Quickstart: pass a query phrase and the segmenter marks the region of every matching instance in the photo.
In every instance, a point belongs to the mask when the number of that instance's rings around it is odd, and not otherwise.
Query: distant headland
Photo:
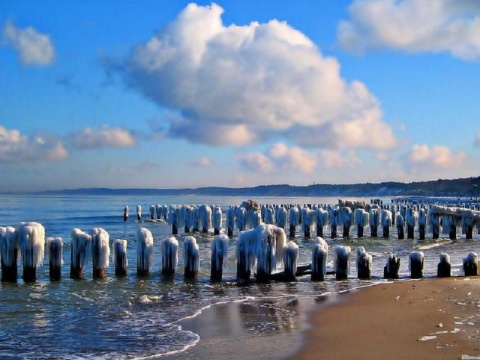
[[[366,183],[348,184],[315,184],[303,186],[296,186],[284,184],[274,185],[263,185],[252,187],[233,188],[227,187],[211,187],[168,189],[125,188],[121,189],[105,188],[89,188],[57,190],[38,192],[31,194],[100,195],[143,195],[170,196],[175,195],[182,196],[189,195],[212,196],[300,196],[310,197],[331,196],[359,197],[368,196],[433,196],[456,197],[480,197],[480,177],[470,177],[472,178],[453,179],[449,180],[441,179],[429,181],[405,183],[399,182]]]

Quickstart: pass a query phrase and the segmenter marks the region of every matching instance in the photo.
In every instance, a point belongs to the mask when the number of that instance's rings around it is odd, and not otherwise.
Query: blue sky
[[[237,1],[199,2],[145,1],[0,1],[0,192],[95,187],[128,188],[167,188],[215,186],[241,187],[268,184],[308,185],[314,183],[342,183],[400,181],[405,182],[479,176],[480,161],[480,3],[465,0],[403,0],[305,1],[295,4],[284,1]]]

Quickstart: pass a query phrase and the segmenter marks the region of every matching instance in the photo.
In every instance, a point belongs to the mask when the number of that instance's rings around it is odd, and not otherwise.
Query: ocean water
[[[79,358],[127,359],[179,356],[202,341],[197,333],[184,325],[187,320],[200,316],[204,310],[230,303],[240,303],[239,311],[249,312],[252,316],[241,315],[235,324],[248,336],[267,336],[282,333],[298,333],[306,329],[305,319],[300,319],[296,307],[298,303],[318,302],[325,294],[334,294],[383,282],[383,269],[389,252],[395,252],[401,259],[400,278],[409,279],[408,256],[412,250],[422,250],[425,254],[424,277],[435,277],[439,253],[446,252],[451,256],[453,276],[461,276],[462,259],[471,251],[478,251],[479,234],[475,233],[473,240],[466,240],[458,229],[458,241],[451,241],[446,234],[434,242],[427,233],[427,240],[398,240],[395,229],[390,229],[390,239],[371,238],[367,227],[364,237],[358,240],[353,226],[350,239],[329,239],[330,230],[326,228],[325,237],[330,246],[328,268],[333,269],[333,245],[363,246],[373,257],[372,280],[357,280],[353,256],[348,280],[336,281],[332,275],[323,282],[311,282],[309,276],[300,277],[296,283],[253,284],[241,287],[236,285],[236,267],[234,257],[236,245],[237,229],[229,244],[229,267],[224,272],[224,281],[218,284],[210,284],[210,241],[214,238],[213,234],[189,233],[196,238],[200,248],[200,270],[196,281],[186,281],[183,277],[183,247],[179,246],[179,265],[173,279],[166,279],[160,273],[160,241],[171,235],[171,227],[165,222],[135,221],[135,206],[142,205],[144,219],[148,219],[148,207],[153,204],[219,204],[225,211],[231,205],[238,205],[246,198],[234,197],[199,197],[91,196],[56,196],[0,195],[0,226],[16,225],[22,221],[37,221],[45,227],[46,236],[61,237],[64,242],[62,277],[61,281],[50,281],[48,275],[48,258],[43,266],[37,269],[37,282],[25,284],[21,278],[22,267],[20,261],[18,283],[0,283],[0,358],[22,359]],[[75,227],[88,232],[95,227],[102,227],[110,234],[110,243],[119,238],[128,240],[129,273],[127,277],[115,277],[112,264],[103,279],[93,280],[90,261],[84,270],[85,280],[73,280],[69,279],[70,259],[70,232]],[[154,268],[150,278],[136,277],[136,232],[139,226],[148,228],[154,236]],[[278,198],[267,197],[252,199],[263,204],[337,204],[338,198]],[[294,241],[300,246],[300,264],[310,263],[312,240],[304,238],[299,228]],[[126,204],[131,209],[129,222],[123,222],[123,208]],[[181,229],[177,238],[181,244],[184,235]]]

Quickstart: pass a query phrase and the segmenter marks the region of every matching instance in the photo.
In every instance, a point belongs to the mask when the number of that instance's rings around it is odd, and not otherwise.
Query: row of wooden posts
[[[288,256],[299,256],[294,253],[285,252],[284,271],[279,273],[256,273],[255,277],[257,282],[280,281],[295,281],[297,277],[311,274],[311,281],[323,281],[327,275],[335,275],[336,280],[343,280],[348,278],[351,259],[351,252],[349,247],[341,246],[335,246],[335,263],[333,271],[326,271],[326,262],[327,252],[314,252],[311,265],[296,266],[296,259],[289,260]],[[49,275],[52,280],[61,280],[62,248],[57,241],[49,250]],[[218,252],[219,247],[213,244],[211,255],[211,273],[210,278],[212,282],[218,282],[222,279],[225,256],[223,252]],[[356,265],[357,269],[357,278],[362,279],[371,279],[372,258],[363,250],[357,251]],[[185,259],[184,276],[188,279],[195,279],[198,274],[199,252],[185,251]],[[412,251],[409,256],[409,267],[412,278],[423,278],[424,254],[420,251]],[[393,254],[389,254],[384,270],[384,279],[399,279],[400,258]],[[478,255],[472,251],[463,260],[463,269],[465,276],[478,276]],[[116,276],[126,276],[128,272],[128,266],[126,260],[127,253],[117,248],[114,259]],[[237,281],[241,284],[252,282],[251,269],[246,267],[241,257],[237,261]],[[437,277],[451,277],[451,266],[448,254],[441,254],[437,269]],[[17,260],[7,267],[2,260],[2,281],[11,282],[17,282]],[[177,255],[174,251],[167,256],[169,260],[163,262],[161,273],[165,275],[173,275],[177,266]],[[36,266],[23,266],[23,281],[28,282],[36,281]],[[83,267],[70,266],[70,279],[80,279],[84,278]],[[93,264],[93,278],[101,278],[106,276],[106,267],[98,269]],[[137,276],[150,276],[150,268],[146,271],[143,265],[137,264]],[[92,258],[100,256],[95,248],[93,248]],[[295,264],[292,269],[291,264]]]

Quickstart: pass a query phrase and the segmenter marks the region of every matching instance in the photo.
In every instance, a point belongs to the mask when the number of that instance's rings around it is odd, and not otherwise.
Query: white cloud
[[[50,135],[39,135],[31,137],[21,135],[19,131],[14,129],[10,130],[0,125],[0,163],[9,163],[14,164],[29,163],[33,163],[45,161],[53,161],[65,159],[69,155],[62,142],[55,137]]]
[[[205,7],[189,4],[176,19],[147,42],[136,46],[124,62],[111,66],[123,76],[129,85],[160,106],[171,109],[177,116],[166,117],[169,124],[167,135],[197,143],[238,146],[263,143],[271,139],[287,138],[299,145],[319,147],[384,149],[394,147],[396,140],[391,128],[384,120],[378,101],[360,81],[348,83],[340,76],[340,65],[336,59],[322,55],[318,47],[306,36],[286,23],[274,20],[261,24],[256,21],[244,26],[234,25],[226,26],[222,22],[223,9],[215,4]]]
[[[55,49],[49,36],[38,32],[37,30],[32,27],[22,28],[17,27],[11,22],[6,22],[3,29],[3,40],[18,52],[20,62],[26,65],[46,66],[52,63],[55,57]]]
[[[466,159],[466,154],[462,152],[455,154],[446,146],[436,146],[430,147],[424,144],[422,145],[414,145],[407,156],[407,164],[411,166],[423,166],[438,167],[442,168],[457,167],[464,163]]]
[[[208,167],[212,165],[212,161],[207,157],[201,157],[192,163],[193,166],[198,167]]]
[[[350,20],[339,23],[338,35],[341,45],[348,50],[361,52],[372,49],[390,48],[410,52],[449,52],[452,56],[467,60],[480,60],[480,5],[479,1],[456,0],[355,0],[349,9]]]
[[[134,135],[127,130],[117,127],[112,128],[106,125],[104,125],[98,129],[86,128],[78,132],[71,133],[68,137],[69,141],[73,147],[83,150],[86,149],[103,148],[108,147],[119,148],[132,147],[138,145]]]
[[[254,172],[267,173],[280,170],[297,170],[304,173],[312,173],[316,166],[316,156],[298,147],[294,147],[288,148],[285,144],[277,143],[269,147],[265,153],[253,153],[243,154],[238,157],[238,160],[242,166],[249,170]]]
[[[361,160],[354,151],[349,151],[345,153],[339,151],[329,150],[321,150],[318,156],[318,162],[322,164],[326,168],[338,168],[353,167],[361,164],[362,162]]]

